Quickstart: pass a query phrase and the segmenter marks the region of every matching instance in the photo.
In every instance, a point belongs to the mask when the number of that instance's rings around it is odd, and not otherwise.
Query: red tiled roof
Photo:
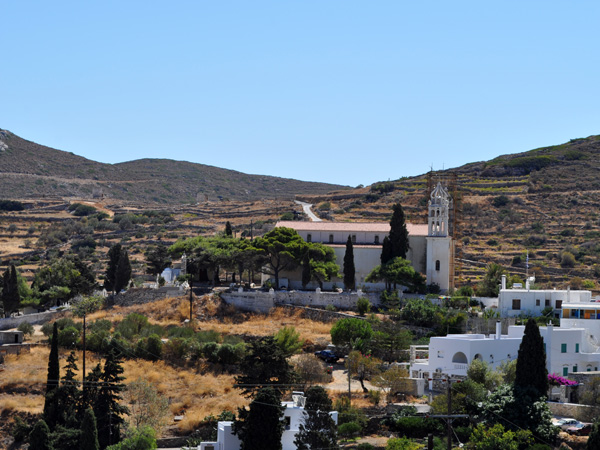
[[[389,223],[383,222],[374,223],[360,222],[313,222],[291,221],[281,221],[276,223],[276,227],[286,227],[301,231],[350,232],[370,232],[389,233],[390,229]],[[427,236],[428,232],[428,224],[412,224],[408,223],[406,224],[409,235],[418,236]]]

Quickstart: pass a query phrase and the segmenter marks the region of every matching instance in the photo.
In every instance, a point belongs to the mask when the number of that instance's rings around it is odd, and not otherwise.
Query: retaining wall
[[[574,418],[583,422],[593,422],[600,414],[600,408],[586,405],[567,403],[547,402],[550,410],[553,415]]]
[[[8,318],[4,318],[0,319],[0,330],[5,330],[9,329],[16,328],[23,322],[27,322],[31,324],[41,324],[46,322],[50,320],[59,318],[62,312],[58,311],[53,311],[51,312],[46,312],[12,317]]]

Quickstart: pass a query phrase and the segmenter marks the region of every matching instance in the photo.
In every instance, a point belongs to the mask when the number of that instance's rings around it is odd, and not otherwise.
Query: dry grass
[[[224,410],[236,412],[238,407],[248,405],[248,400],[242,397],[239,390],[233,389],[234,379],[232,375],[203,373],[197,369],[184,369],[171,366],[161,361],[155,362],[150,362],[142,360],[131,360],[124,363],[126,382],[130,382],[140,377],[153,384],[162,395],[168,398],[172,415],[184,415],[184,419],[176,425],[181,433],[188,433],[194,430],[202,419],[210,414],[217,414]]]

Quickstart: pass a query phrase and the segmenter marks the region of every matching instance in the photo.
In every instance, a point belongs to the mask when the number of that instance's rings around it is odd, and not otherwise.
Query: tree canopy
[[[337,321],[332,327],[330,331],[332,339],[334,345],[343,347],[347,349],[365,349],[373,336],[373,332],[371,324],[365,320],[350,318],[345,318]]]
[[[239,438],[241,442],[241,450],[281,450],[282,447],[281,438],[284,428],[284,422],[281,420],[284,413],[284,407],[281,406],[281,395],[279,391],[270,387],[263,387],[256,394],[248,409],[244,408],[238,408],[238,419],[234,422],[233,431]]]
[[[526,325],[523,338],[519,348],[516,369],[515,387],[523,389],[532,389],[537,393],[537,397],[546,397],[548,389],[548,375],[546,367],[546,355],[543,340],[539,332],[538,325],[534,319],[529,319]]]
[[[345,252],[343,265],[344,283],[345,288],[351,290],[355,289],[355,268],[353,246],[351,236],[349,236],[346,244],[346,248]]]

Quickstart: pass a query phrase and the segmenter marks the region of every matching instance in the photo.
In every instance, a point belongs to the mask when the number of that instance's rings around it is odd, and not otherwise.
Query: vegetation
[[[348,236],[344,258],[343,270],[344,278],[344,285],[346,289],[353,290],[355,287],[355,269],[354,258],[353,245],[352,241],[351,236]]]

